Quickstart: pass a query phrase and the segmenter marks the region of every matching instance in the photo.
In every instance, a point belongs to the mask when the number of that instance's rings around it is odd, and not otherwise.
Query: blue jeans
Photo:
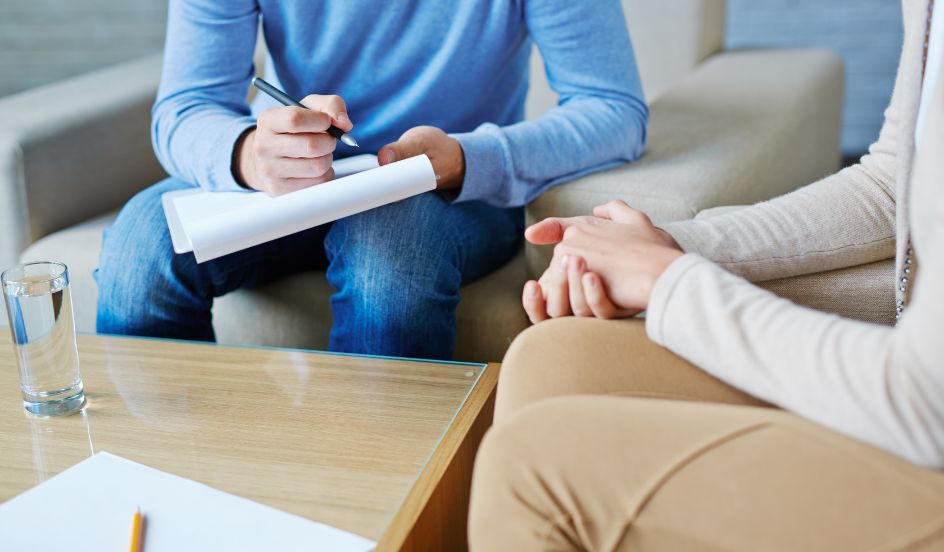
[[[455,313],[461,285],[485,275],[508,261],[520,246],[523,223],[522,209],[500,209],[480,202],[451,203],[434,191],[197,265],[193,254],[174,254],[161,203],[161,194],[193,186],[171,177],[139,193],[124,207],[113,226],[106,231],[97,279],[99,290],[97,330],[103,333],[214,341],[211,314],[213,299],[242,287],[263,285],[293,273],[327,268],[327,278],[337,291],[331,301],[334,320],[330,341],[331,351],[435,359],[451,359],[455,341]]]

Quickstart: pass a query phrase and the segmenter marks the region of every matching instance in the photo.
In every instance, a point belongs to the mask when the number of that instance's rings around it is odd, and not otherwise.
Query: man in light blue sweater
[[[459,287],[496,269],[512,257],[520,245],[524,205],[553,185],[636,159],[643,152],[648,114],[619,0],[227,0],[171,0],[162,82],[153,112],[152,134],[156,154],[171,177],[135,196],[106,234],[97,278],[100,290],[98,325],[99,332],[204,340],[214,339],[210,313],[213,299],[243,286],[260,285],[295,272],[324,268],[337,291],[331,299],[334,319],[330,346],[332,351],[444,359],[452,356]],[[260,190],[275,196],[331,179],[331,159],[365,152],[377,152],[382,165],[426,152],[440,178],[441,189],[198,265],[192,254],[175,255],[161,209],[162,193],[195,185],[213,191]],[[252,59],[260,17],[276,74],[285,91],[313,110],[277,106],[254,117],[245,98],[254,69]],[[560,104],[537,121],[522,122],[532,41],[542,51],[551,85],[560,95]],[[357,152],[323,132],[331,124],[354,132],[362,147]]]

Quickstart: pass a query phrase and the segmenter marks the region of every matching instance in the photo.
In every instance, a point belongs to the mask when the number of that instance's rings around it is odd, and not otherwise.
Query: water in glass
[[[26,410],[35,414],[48,416],[69,413],[81,408],[85,400],[82,381],[80,375],[67,267],[58,263],[32,263],[7,270],[2,277],[3,290],[20,373],[21,390]]]

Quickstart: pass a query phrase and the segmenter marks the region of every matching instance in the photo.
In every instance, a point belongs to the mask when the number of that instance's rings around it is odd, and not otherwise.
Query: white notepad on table
[[[428,157],[423,155],[379,167],[375,155],[363,155],[337,161],[334,165],[336,180],[277,197],[270,197],[260,192],[208,192],[197,188],[170,192],[161,197],[175,252],[179,254],[193,252],[198,263],[207,261],[371,209],[408,198],[436,188],[436,177]]]
[[[0,505],[0,550],[67,550],[71,552],[96,552],[128,549],[134,512],[139,506],[145,519],[144,552],[180,552],[222,550],[229,552],[276,550],[280,552],[326,550],[341,552],[364,552],[374,549],[375,543],[365,538],[229,494],[190,480],[160,471],[105,452],[100,452],[37,486]]]

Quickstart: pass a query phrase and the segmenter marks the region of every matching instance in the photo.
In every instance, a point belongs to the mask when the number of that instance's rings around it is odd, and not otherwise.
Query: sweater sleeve
[[[759,288],[698,255],[686,254],[675,261],[657,281],[650,301],[646,326],[650,338],[733,386],[839,432],[887,450],[926,467],[944,469],[944,341],[940,337],[940,322],[944,317],[944,193],[939,184],[944,173],[944,162],[939,154],[944,145],[944,87],[939,87],[934,101],[937,133],[925,133],[925,142],[915,158],[911,187],[912,243],[916,261],[912,263],[910,301],[899,324],[895,328],[855,321],[801,307]],[[876,213],[869,208],[884,205],[893,163],[890,145],[897,112],[894,99],[880,139],[863,166],[830,182],[845,194],[823,189],[791,199],[795,207],[813,210],[826,221],[827,213],[853,228],[830,243],[837,248],[862,248],[861,243],[883,238],[891,230],[869,226],[885,218],[858,220],[854,217]],[[817,258],[816,248],[807,248],[797,237],[783,242],[789,253]],[[773,231],[778,224],[789,235],[790,221],[780,217],[763,230]],[[739,244],[738,232],[755,229],[736,225],[728,238]],[[846,259],[869,258],[861,251]],[[747,252],[761,256],[768,253],[756,248]],[[855,195],[858,185],[871,191]]]
[[[940,322],[944,317],[944,194],[939,185],[944,169],[944,162],[938,154],[944,146],[944,133],[927,133],[915,160],[911,184],[912,246],[916,261],[912,263],[910,301],[899,324],[895,328],[855,321],[801,307],[759,288],[697,255],[687,254],[675,261],[657,281],[650,301],[646,326],[649,337],[720,379],[751,394],[845,434],[893,452],[923,466],[944,469],[944,355],[944,342],[939,335]],[[944,127],[944,87],[939,88],[934,114],[938,129]],[[832,205],[839,212],[845,205]]]
[[[849,168],[833,176],[776,199],[715,216],[670,223],[662,226],[686,252],[696,253],[751,281],[761,281],[853,266],[890,258],[895,256],[895,200],[891,187],[878,180],[861,165]]]
[[[245,98],[253,72],[252,58],[256,40],[259,14],[256,2],[249,0],[218,2],[207,0],[172,0],[170,4],[163,70],[157,99],[152,112],[152,140],[156,155],[169,174],[208,190],[223,191],[241,190],[232,173],[233,149],[238,138],[255,123]]]
[[[933,333],[944,313],[944,264],[940,254],[921,268],[924,273],[915,292],[916,301],[897,328],[868,324],[800,307],[759,288],[696,255],[688,254],[675,261],[655,285],[645,324],[650,338],[720,379],[755,396],[837,431],[888,450],[926,467],[944,468],[944,371],[939,360],[944,357],[944,341]],[[938,223],[939,229],[944,236],[944,224]]]
[[[859,163],[822,180],[775,199],[715,216],[670,223],[663,226],[686,252],[696,253],[749,280],[759,281],[847,267],[890,258],[895,255],[895,184],[899,166],[897,155],[907,84],[903,84],[906,75],[900,70],[879,137]]]
[[[466,177],[456,201],[480,200],[501,207],[523,206],[552,186],[634,160],[642,154],[645,145],[648,114],[621,4],[618,0],[575,2],[568,0],[526,0],[523,7],[529,32],[542,54],[551,87],[560,94],[559,105],[537,120],[501,127],[485,123],[472,132],[453,135],[461,142],[466,159]]]

